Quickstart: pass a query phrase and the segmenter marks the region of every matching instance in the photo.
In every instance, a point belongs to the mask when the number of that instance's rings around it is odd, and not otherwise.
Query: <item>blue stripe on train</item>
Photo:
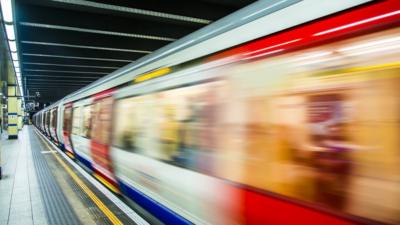
[[[121,191],[125,194],[136,203],[156,217],[164,223],[166,224],[189,225],[194,224],[189,221],[171,210],[163,205],[157,202],[144,194],[135,188],[128,184],[127,184],[120,180],[118,181]]]
[[[91,162],[88,160],[82,157],[78,154],[75,154],[76,157],[78,161],[79,161],[90,170],[93,171],[93,167]]]

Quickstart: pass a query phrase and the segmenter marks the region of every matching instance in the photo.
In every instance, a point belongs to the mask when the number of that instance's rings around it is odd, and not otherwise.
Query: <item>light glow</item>
[[[5,26],[7,37],[10,40],[15,40],[15,33],[14,26],[11,24],[5,24]]]
[[[9,43],[10,51],[12,52],[16,52],[17,50],[16,42],[13,40],[9,40],[8,43]]]
[[[15,68],[19,68],[20,67],[19,62],[20,61],[13,61],[14,66]]]
[[[398,11],[395,11],[381,15],[366,19],[352,23],[334,28],[330,29],[317,33],[313,34],[313,36],[318,36],[334,32],[352,27],[370,22],[381,19],[399,14],[400,14],[400,10],[396,10]]]
[[[4,21],[10,23],[14,22],[13,21],[13,19],[12,4],[11,0],[1,0],[1,7],[3,18]]]
[[[15,72],[19,72],[20,74],[20,68],[15,68]]]
[[[12,60],[18,61],[18,54],[15,52],[11,52]]]
[[[151,79],[161,76],[165,75],[171,71],[171,70],[168,66],[167,68],[163,68],[158,70],[147,73],[139,76],[134,79],[134,82],[137,83],[145,81]]]

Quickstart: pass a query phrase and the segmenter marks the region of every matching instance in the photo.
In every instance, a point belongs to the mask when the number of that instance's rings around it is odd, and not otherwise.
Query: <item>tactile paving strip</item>
[[[41,192],[41,196],[43,200],[46,213],[47,217],[48,224],[61,225],[80,225],[81,223],[72,208],[58,184],[54,176],[50,170],[44,157],[40,152],[43,150],[45,150],[35,134],[30,129],[30,140],[33,147],[31,148],[34,161],[34,165],[38,180]]]

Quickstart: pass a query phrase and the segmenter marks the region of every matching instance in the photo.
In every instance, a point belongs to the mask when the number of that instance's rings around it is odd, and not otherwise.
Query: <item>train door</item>
[[[48,125],[49,115],[46,110],[45,112],[44,110],[44,132],[46,136],[49,136],[48,129]]]
[[[63,131],[64,147],[65,150],[67,155],[72,158],[75,158],[74,155],[71,139],[71,135],[72,119],[72,103],[67,103],[69,104],[65,104],[64,109]]]
[[[49,109],[48,111],[46,111],[47,116],[46,117],[46,132],[48,136],[49,137],[51,138],[50,126],[51,120],[51,113]]]
[[[94,175],[98,179],[109,188],[115,192],[117,192],[117,183],[114,175],[109,152],[110,149],[112,109],[114,101],[112,94],[114,90],[108,90],[95,95],[92,107],[92,116],[91,145],[91,151],[93,162]]]
[[[58,144],[58,140],[56,131],[57,125],[57,111],[58,111],[57,107],[54,107],[51,111],[51,123],[50,130],[52,139],[57,143],[55,144]]]

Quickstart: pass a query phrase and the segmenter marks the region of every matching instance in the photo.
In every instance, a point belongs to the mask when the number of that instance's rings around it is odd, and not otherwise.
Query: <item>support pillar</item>
[[[8,139],[17,139],[18,137],[18,103],[16,95],[16,86],[8,86],[8,108],[8,125],[7,127]]]
[[[22,100],[23,99],[19,98],[17,100],[17,107],[18,119],[17,123],[19,132],[22,128],[22,124],[23,126],[22,119],[23,121],[22,117],[23,119],[22,106]]]

